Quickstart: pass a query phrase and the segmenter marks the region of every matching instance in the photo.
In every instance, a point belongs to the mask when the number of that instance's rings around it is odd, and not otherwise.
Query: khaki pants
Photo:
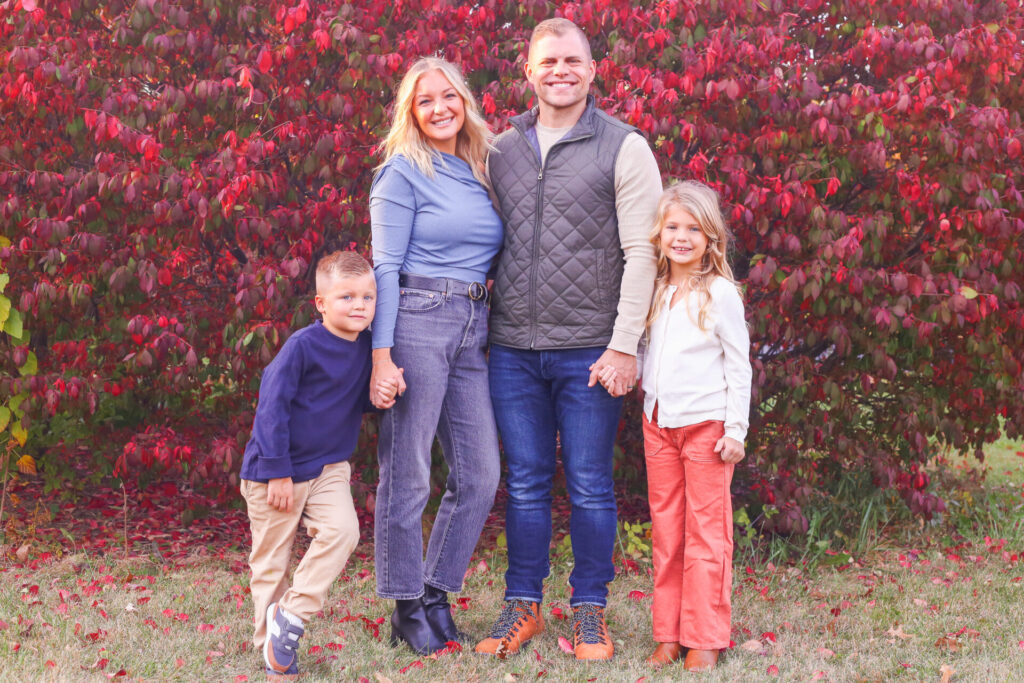
[[[358,522],[350,490],[351,467],[347,461],[325,466],[320,476],[312,480],[294,484],[294,501],[291,513],[280,512],[267,504],[267,484],[246,480],[241,481],[241,492],[247,503],[252,539],[252,549],[249,559],[252,575],[250,587],[255,611],[253,643],[258,650],[262,648],[266,635],[266,612],[268,605],[274,602],[305,622],[322,608],[330,586],[340,574],[359,538]],[[291,587],[287,586],[287,573],[293,544],[300,522],[304,525],[311,540],[310,546],[295,569]]]

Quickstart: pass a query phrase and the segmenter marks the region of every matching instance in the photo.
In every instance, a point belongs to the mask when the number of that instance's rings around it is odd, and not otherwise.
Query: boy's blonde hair
[[[367,260],[357,252],[339,250],[322,257],[318,262],[316,270],[316,287],[318,294],[326,289],[333,279],[358,277],[372,272],[372,268]]]
[[[537,41],[547,35],[553,35],[557,37],[561,37],[568,34],[576,34],[579,38],[584,48],[587,60],[590,61],[593,59],[589,42],[585,33],[574,23],[570,20],[558,17],[545,20],[537,24],[532,31],[529,44],[528,59]]]
[[[455,155],[468,163],[474,175],[485,187],[489,186],[484,169],[485,160],[490,147],[490,132],[480,112],[480,108],[468,87],[459,68],[446,60],[436,57],[421,57],[409,68],[399,85],[393,107],[393,116],[391,128],[379,148],[384,157],[381,167],[396,154],[402,154],[422,173],[430,179],[434,176],[433,161],[439,154],[429,143],[418,126],[413,114],[413,102],[418,81],[426,73],[436,70],[441,72],[460,96],[464,105],[465,119],[462,127],[457,134]]]
[[[726,257],[730,237],[721,211],[718,193],[710,187],[697,181],[688,180],[674,184],[664,191],[658,203],[655,222],[648,238],[655,247],[657,266],[655,285],[651,308],[645,325],[649,329],[662,310],[664,294],[667,289],[670,267],[669,261],[661,248],[661,232],[666,222],[669,209],[681,208],[693,217],[709,241],[697,273],[691,280],[690,291],[697,292],[701,302],[696,323],[702,331],[706,331],[707,315],[711,300],[709,286],[715,276],[720,276],[735,284],[735,279]]]

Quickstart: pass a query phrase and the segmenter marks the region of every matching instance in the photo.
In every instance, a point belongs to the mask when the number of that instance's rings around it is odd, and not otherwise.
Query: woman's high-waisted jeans
[[[378,454],[380,468],[375,519],[375,558],[378,595],[392,599],[412,599],[423,595],[424,583],[448,592],[459,591],[472,554],[493,503],[500,472],[497,434],[490,400],[485,355],[488,308],[485,301],[472,301],[468,297],[402,286],[392,356],[396,365],[403,369],[407,389],[394,406],[381,415]],[[422,515],[430,494],[431,448],[435,433],[440,441],[449,470],[444,494],[432,528],[424,560]]]

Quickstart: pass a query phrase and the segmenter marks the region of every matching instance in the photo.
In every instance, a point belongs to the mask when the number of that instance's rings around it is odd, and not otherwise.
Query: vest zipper
[[[530,278],[530,293],[529,304],[530,326],[530,350],[535,350],[536,337],[539,325],[536,313],[537,279],[539,248],[539,241],[542,224],[542,204],[544,172],[547,160],[556,147],[590,137],[592,134],[582,134],[572,138],[559,140],[552,144],[538,170],[534,232]],[[533,151],[533,145],[529,138],[523,130],[514,125],[515,130],[521,135],[529,148]]]
[[[536,312],[537,284],[537,273],[539,266],[538,260],[539,256],[539,243],[542,221],[542,206],[544,165],[542,164],[538,172],[537,185],[534,234],[533,241],[533,250],[531,262],[530,287],[530,301],[529,305],[530,315],[530,349],[535,351],[535,344],[539,325]]]

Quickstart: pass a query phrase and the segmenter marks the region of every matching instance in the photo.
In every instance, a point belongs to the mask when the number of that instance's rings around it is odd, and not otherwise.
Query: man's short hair
[[[528,58],[536,42],[541,38],[547,35],[552,35],[560,37],[574,32],[579,38],[585,50],[587,61],[593,60],[589,42],[585,33],[576,24],[569,20],[564,18],[551,18],[538,23],[534,28],[531,35],[529,46]]]
[[[326,286],[329,280],[335,278],[345,278],[358,277],[372,272],[372,268],[367,260],[361,255],[354,251],[343,251],[339,250],[322,257],[317,264],[316,273],[317,291]]]

